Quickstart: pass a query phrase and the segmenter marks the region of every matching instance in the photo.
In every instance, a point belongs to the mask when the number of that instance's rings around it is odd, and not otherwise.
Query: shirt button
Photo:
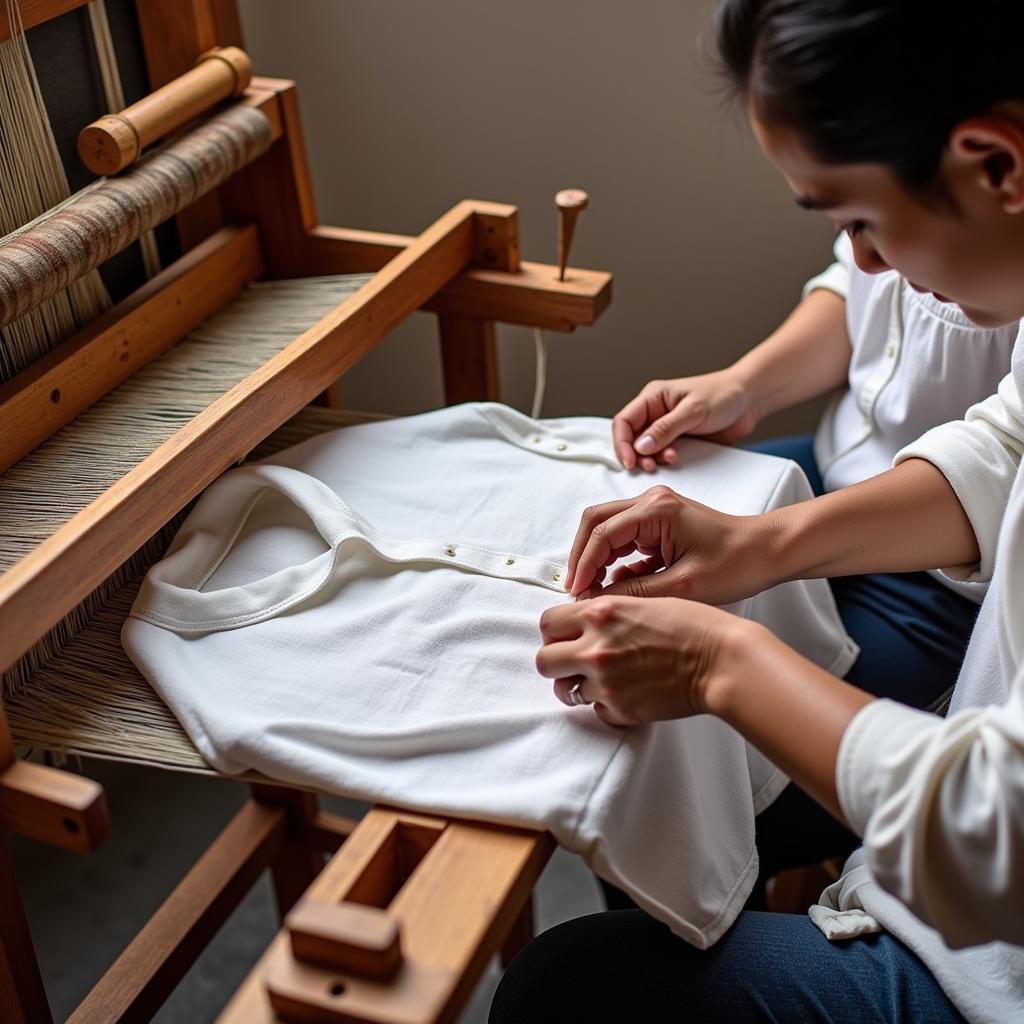
[[[452,546],[445,546],[445,554],[453,558],[456,554],[456,549]]]
[[[506,560],[506,565],[512,566],[515,562],[515,558],[509,556]]]
[[[885,355],[889,358],[893,358],[895,354],[896,350],[895,345],[890,343],[885,349]]]
[[[541,443],[542,438],[539,436],[535,436],[531,439],[533,444],[537,444]]]
[[[567,451],[568,445],[564,443],[559,443],[556,447],[556,451],[562,452]]]

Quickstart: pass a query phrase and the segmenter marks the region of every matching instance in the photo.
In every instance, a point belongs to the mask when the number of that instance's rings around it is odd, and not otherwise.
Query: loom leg
[[[255,799],[261,802],[285,806],[288,810],[288,835],[278,856],[271,866],[272,877],[279,914],[283,919],[324,867],[324,856],[316,841],[315,823],[318,812],[318,801],[315,794],[264,784],[253,784],[252,791]]]
[[[494,322],[463,316],[438,314],[445,397],[446,404],[451,405],[471,401],[500,401],[500,393],[495,326]]]
[[[515,957],[532,939],[535,933],[533,905],[533,896],[532,889],[519,914],[513,923],[500,949],[500,957],[502,966],[507,967]]]
[[[0,833],[0,1019],[7,1024],[51,1024],[52,1018],[33,944],[17,885],[12,862],[5,838]]]

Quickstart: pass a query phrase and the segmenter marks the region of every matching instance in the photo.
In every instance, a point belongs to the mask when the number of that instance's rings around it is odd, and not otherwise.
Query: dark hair
[[[728,80],[764,120],[795,129],[814,155],[828,164],[877,163],[884,165],[911,191],[920,192],[934,184],[952,128],[966,118],[985,113],[1000,101],[1024,99],[1024,0],[721,0],[716,13],[717,48]]]

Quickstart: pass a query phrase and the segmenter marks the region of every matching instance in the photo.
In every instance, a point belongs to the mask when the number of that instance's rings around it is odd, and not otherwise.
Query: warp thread
[[[302,334],[373,276],[362,274],[252,283],[235,299],[183,340],[146,366],[0,476],[0,573],[16,564],[210,404]],[[164,547],[167,536],[136,554],[13,666],[0,674],[0,698],[5,700],[29,684],[35,674],[74,638],[103,606],[110,594],[147,568]]]
[[[0,327],[14,321],[138,239],[140,235],[166,220],[219,185],[267,150],[273,135],[268,119],[258,110],[238,103],[117,177],[110,179],[29,229],[11,236],[0,246]]]
[[[12,36],[0,43],[0,231],[0,237],[15,231],[68,198],[70,191],[27,44],[16,0],[0,0]],[[108,308],[111,302],[99,274],[94,271],[81,277],[66,291],[56,295],[16,322],[0,328],[0,383],[10,379]]]

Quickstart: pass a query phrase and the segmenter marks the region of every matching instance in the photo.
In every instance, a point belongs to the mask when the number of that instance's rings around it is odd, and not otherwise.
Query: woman
[[[638,550],[647,557],[627,574],[631,597],[607,596],[553,609],[544,615],[538,665],[564,703],[591,702],[601,719],[620,726],[701,713],[716,714],[744,734],[820,804],[865,839],[844,877],[809,918],[747,911],[709,953],[689,948],[639,911],[618,911],[571,922],[541,936],[511,966],[495,998],[491,1021],[805,1020],[992,1021],[1024,1018],[1024,477],[1018,473],[1024,442],[1024,346],[1018,341],[1012,372],[994,396],[904,449],[888,473],[763,517],[729,517],[657,487],[635,499],[586,510],[572,550],[567,585],[574,594],[599,595],[607,567]],[[918,288],[955,303],[979,326],[1005,324],[1024,316],[1024,67],[1016,52],[1024,30],[1022,4],[995,0],[953,6],[897,0],[723,0],[718,15],[719,46],[730,76],[744,96],[758,141],[806,209],[820,210],[852,235],[856,263],[864,270],[896,269]],[[817,670],[761,628],[712,608],[793,578],[938,568],[957,579],[992,580],[946,720],[880,699]]]

